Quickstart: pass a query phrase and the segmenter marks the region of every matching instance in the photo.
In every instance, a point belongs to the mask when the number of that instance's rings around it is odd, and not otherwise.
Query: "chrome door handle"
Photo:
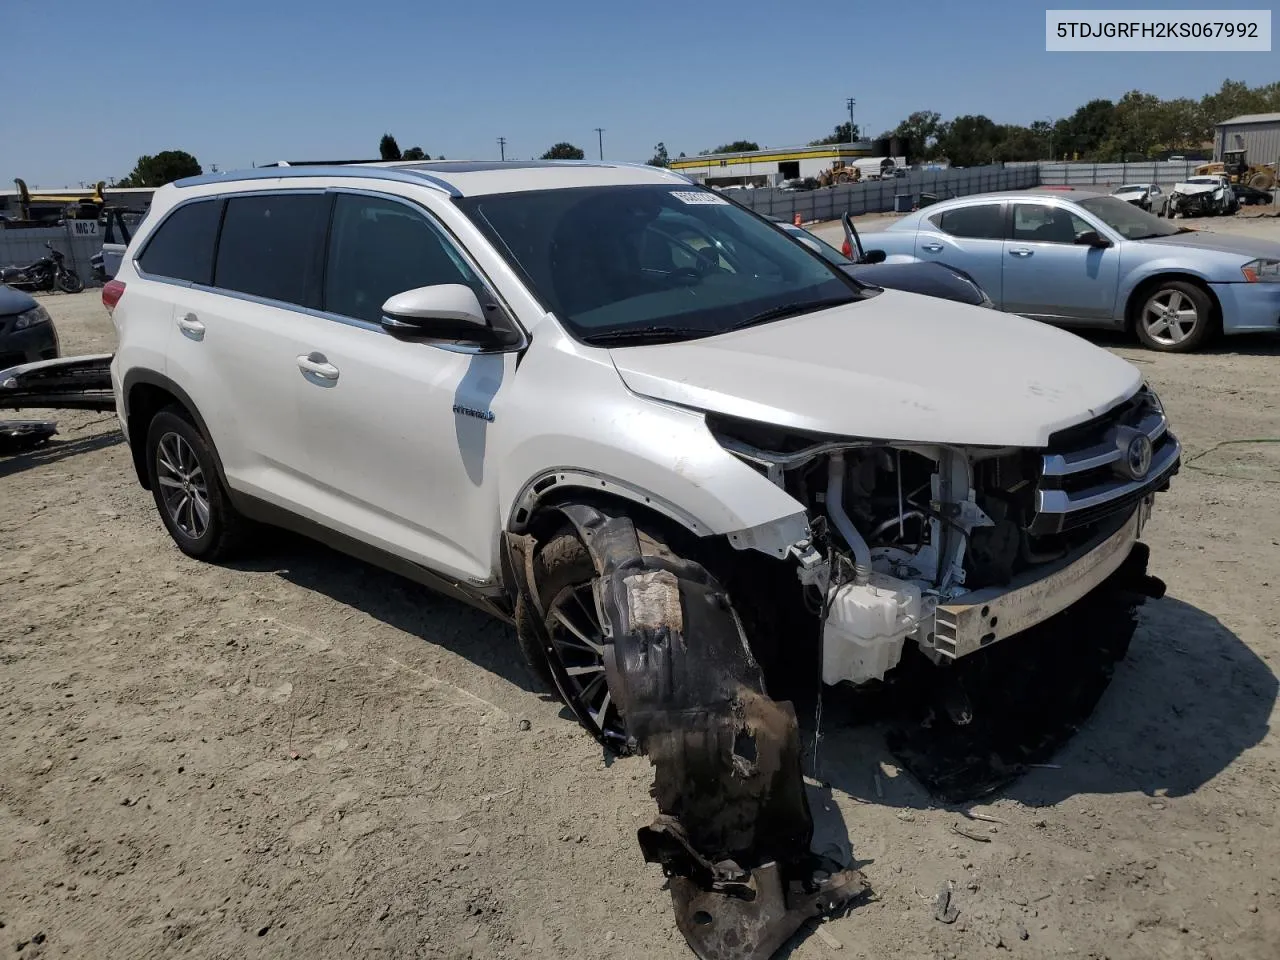
[[[936,243],[926,243],[921,245],[922,250],[935,253],[943,251],[943,245]]]
[[[1029,257],[1033,255],[1034,251],[1026,248],[1019,248],[1017,249],[1012,249],[1009,251],[1012,256],[1023,258]]]
[[[205,335],[206,329],[205,325],[198,319],[194,313],[188,313],[177,321],[177,325],[182,333],[191,339],[197,341],[201,341]]]
[[[339,377],[339,369],[328,362],[324,355],[316,352],[306,355],[300,355],[296,358],[300,370],[326,382],[336,382]]]

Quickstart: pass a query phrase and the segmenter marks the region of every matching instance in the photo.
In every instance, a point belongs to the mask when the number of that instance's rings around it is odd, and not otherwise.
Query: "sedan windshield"
[[[536,297],[580,340],[597,343],[660,342],[707,336],[859,300],[864,296],[856,283],[761,219],[712,192],[695,187],[654,184],[527,191],[459,199],[457,203],[531,288]]]
[[[1111,196],[1094,196],[1078,201],[1080,207],[1102,220],[1106,225],[1128,240],[1139,240],[1155,237],[1172,236],[1183,230],[1130,204]]]

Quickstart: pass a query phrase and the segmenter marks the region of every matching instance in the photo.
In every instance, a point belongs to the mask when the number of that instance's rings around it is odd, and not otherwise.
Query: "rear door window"
[[[328,312],[374,323],[381,321],[383,303],[393,295],[421,287],[443,284],[462,284],[472,288],[482,303],[489,300],[478,277],[442,232],[425,215],[397,201],[364,195],[342,194],[335,201],[324,280],[323,309]]]
[[[211,282],[215,244],[222,204],[220,198],[187,203],[173,211],[157,229],[139,258],[139,264],[143,272],[149,275],[207,285]]]
[[[315,303],[319,277],[319,264],[329,200],[323,194],[289,194],[233,197],[228,200],[218,247],[214,284],[220,288],[293,304],[309,306]]]
[[[1004,235],[1003,210],[1001,203],[966,206],[938,213],[929,218],[930,222],[942,232],[958,238],[1002,240]]]

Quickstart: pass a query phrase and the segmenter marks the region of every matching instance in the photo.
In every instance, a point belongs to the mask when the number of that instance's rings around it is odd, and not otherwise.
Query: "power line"
[[[599,151],[599,159],[603,162],[603,148],[602,135],[605,129],[598,127],[594,128],[598,135]]]
[[[497,139],[500,149],[500,159],[505,161],[505,145],[507,141],[505,137],[498,137]]]

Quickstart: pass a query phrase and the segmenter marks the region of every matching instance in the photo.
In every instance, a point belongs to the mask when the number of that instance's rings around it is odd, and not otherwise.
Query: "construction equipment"
[[[106,185],[104,180],[97,182],[89,194],[32,194],[22,178],[14,178],[18,189],[18,222],[10,221],[10,226],[20,226],[50,223],[65,219],[96,220],[100,217],[105,201],[103,194]]]
[[[1196,168],[1196,175],[1225,175],[1232,184],[1244,184],[1259,190],[1268,190],[1275,186],[1277,178],[1276,164],[1248,164],[1246,149],[1224,151],[1222,160],[1202,165]]]
[[[842,160],[834,160],[831,168],[821,172],[818,178],[819,186],[827,187],[845,183],[856,183],[862,180],[862,171],[857,165],[847,164]]]

